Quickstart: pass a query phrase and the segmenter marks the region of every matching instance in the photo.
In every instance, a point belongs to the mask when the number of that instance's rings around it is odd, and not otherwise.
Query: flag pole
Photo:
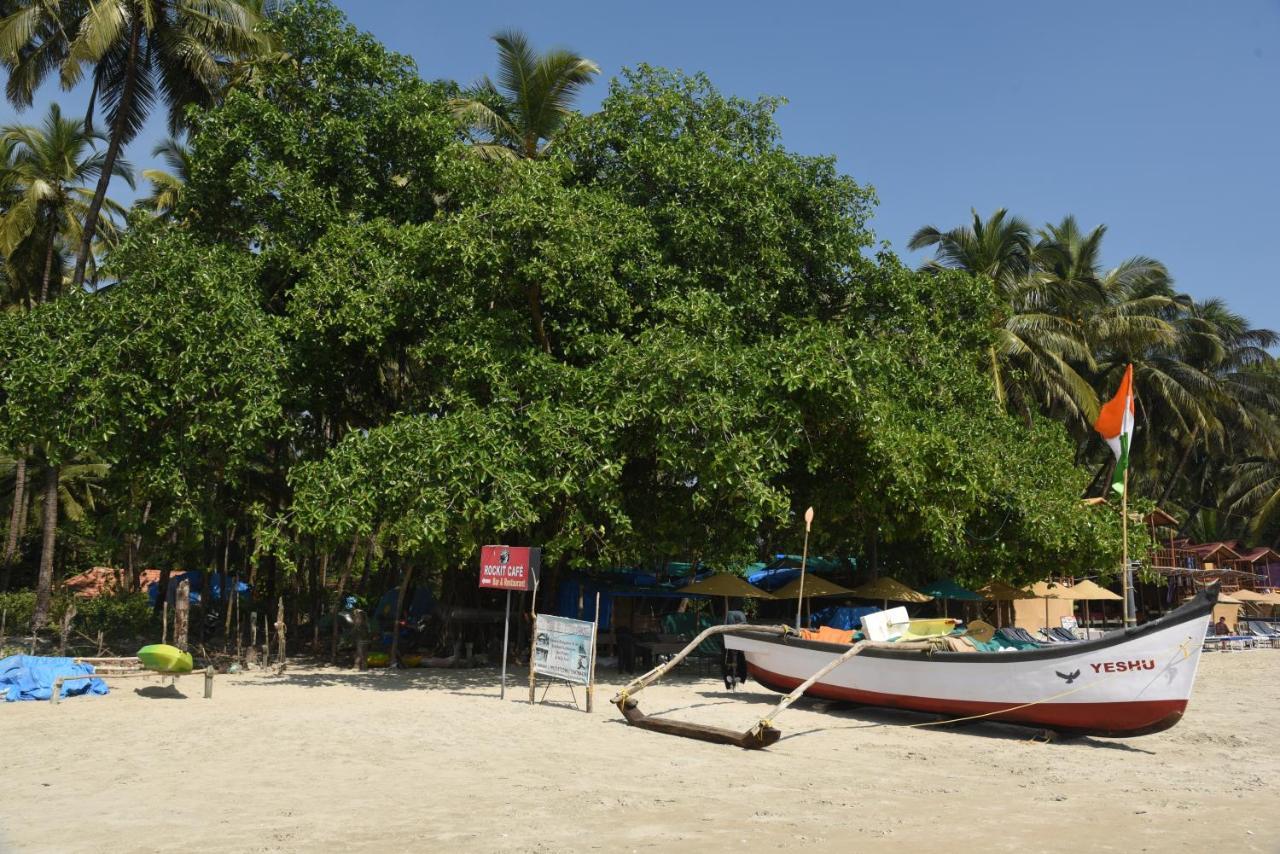
[[[798,601],[797,606],[796,623],[795,627],[797,631],[801,628],[801,619],[804,597],[804,586],[807,558],[807,547],[811,525],[814,515],[814,510],[810,506],[806,511],[804,518],[805,520],[805,532],[803,549]]]
[[[1133,606],[1133,595],[1128,546],[1128,520],[1127,503],[1129,472],[1129,466],[1126,464],[1123,476],[1122,509],[1122,524],[1123,558],[1122,572],[1124,603],[1124,623],[1127,628],[1136,622]]]

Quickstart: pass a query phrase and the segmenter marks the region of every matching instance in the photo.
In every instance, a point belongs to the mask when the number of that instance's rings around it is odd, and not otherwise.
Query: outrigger
[[[1183,716],[1193,686],[1209,617],[1219,593],[1215,584],[1173,612],[1145,624],[1112,632],[1096,639],[1023,650],[983,653],[942,650],[932,641],[834,643],[806,639],[787,626],[721,625],[704,630],[673,658],[632,681],[612,699],[631,726],[748,749],[766,748],[780,740],[775,718],[802,696],[930,713],[960,720],[989,719],[1041,728],[1065,734],[1128,737],[1157,732],[1173,726]],[[647,715],[638,708],[636,695],[675,667],[707,638],[724,635],[726,648],[744,653],[749,675],[764,686],[787,694],[772,711],[744,732]]]

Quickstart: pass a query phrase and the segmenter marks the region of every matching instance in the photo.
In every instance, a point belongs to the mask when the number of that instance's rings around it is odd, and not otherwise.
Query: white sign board
[[[1060,618],[1061,627],[1066,630],[1073,631],[1078,627],[1077,619],[1073,616],[1065,616]]]
[[[583,685],[590,684],[593,650],[593,632],[594,626],[592,622],[541,614],[536,615],[534,646],[534,668],[536,673]]]

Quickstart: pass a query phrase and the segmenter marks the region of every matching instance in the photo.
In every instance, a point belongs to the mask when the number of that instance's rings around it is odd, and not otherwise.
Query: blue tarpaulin
[[[856,630],[861,628],[861,621],[862,617],[882,610],[876,607],[836,607],[832,606],[815,611],[810,616],[810,627],[815,628],[826,626],[842,630]]]
[[[177,587],[184,579],[190,582],[189,600],[191,604],[200,604],[203,585],[203,571],[190,571],[189,572],[175,573],[169,579],[169,601],[175,601]],[[225,575],[221,573],[212,573],[210,577],[211,599],[215,602],[222,602]],[[236,591],[242,601],[246,598],[250,588],[247,583],[237,580],[232,576]],[[159,582],[153,582],[147,586],[147,593],[150,603],[155,606],[158,594]]]
[[[71,658],[47,657],[16,655],[0,660],[0,692],[8,702],[23,700],[50,700],[54,680],[60,676],[77,676],[95,673],[92,665],[75,663]],[[101,679],[95,678],[62,684],[61,698],[85,694],[108,694],[108,687]]]

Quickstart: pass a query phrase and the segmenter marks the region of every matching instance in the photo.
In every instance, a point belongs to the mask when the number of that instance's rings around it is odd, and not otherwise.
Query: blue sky
[[[1106,262],[1142,253],[1166,262],[1180,287],[1198,298],[1219,295],[1259,325],[1280,330],[1280,288],[1268,259],[1280,219],[1280,0],[1213,3],[1160,0],[1037,2],[732,2],[649,0],[645,3],[481,2],[439,4],[408,0],[338,0],[355,24],[416,59],[423,77],[471,81],[494,68],[490,33],[505,27],[523,28],[540,48],[567,45],[599,62],[607,78],[624,66],[645,62],[707,73],[721,90],[739,95],[778,94],[790,100],[778,116],[788,148],[837,156],[841,170],[876,188],[881,202],[872,227],[901,253],[910,234],[923,223],[949,227],[965,220],[972,206],[985,213],[1003,205],[1037,225],[1073,212],[1084,225],[1107,223]],[[130,156],[139,165],[162,130],[157,125],[133,146]],[[606,93],[605,81],[588,88],[581,105],[591,110]],[[84,96],[54,94],[70,109],[82,109]]]

